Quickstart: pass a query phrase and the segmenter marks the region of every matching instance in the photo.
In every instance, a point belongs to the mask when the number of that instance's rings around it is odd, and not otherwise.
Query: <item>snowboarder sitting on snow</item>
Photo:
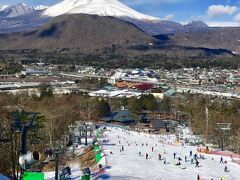
[[[224,172],[229,172],[228,167],[226,165],[224,168]]]
[[[181,157],[179,157],[178,160],[181,161],[182,161]]]
[[[166,158],[164,158],[164,164],[166,164]]]
[[[178,163],[174,165],[179,166],[181,165],[181,162],[178,162]]]

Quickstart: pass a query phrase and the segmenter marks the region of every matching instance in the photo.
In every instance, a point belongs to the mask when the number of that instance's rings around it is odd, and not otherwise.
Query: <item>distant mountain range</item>
[[[210,48],[223,48],[235,53],[240,53],[239,43],[240,41],[240,28],[211,28],[202,21],[192,21],[184,25],[171,21],[166,21],[162,19],[146,15],[138,12],[128,7],[119,1],[115,0],[64,0],[50,7],[42,6],[30,7],[22,3],[4,8],[0,13],[0,35],[0,45],[4,48],[31,48],[48,49],[68,47],[77,47],[85,51],[96,49],[115,44],[146,44],[154,42],[160,42],[166,45],[174,46]]]
[[[110,0],[65,0],[51,7],[44,6],[42,5],[34,7],[30,7],[23,3],[21,3],[11,6],[7,7],[0,12],[0,33],[5,33],[18,32],[22,31],[35,29],[45,23],[50,19],[57,16],[66,14],[84,14],[115,17],[132,23],[136,25],[145,32],[150,35],[165,34],[173,33],[181,31],[190,31],[195,30],[200,28],[204,28],[208,27],[204,22],[200,21],[194,21],[187,25],[182,25],[182,24],[170,21],[166,21],[159,18],[146,15],[138,12],[128,7],[119,1],[115,0],[114,1]]]
[[[42,5],[34,7],[30,7],[23,3],[19,3],[17,4],[12,6],[8,6],[1,11],[0,12],[0,33],[4,34],[7,33],[18,32],[27,31],[35,29],[44,24],[48,21],[49,18],[45,17],[41,17],[43,12],[47,7]]]

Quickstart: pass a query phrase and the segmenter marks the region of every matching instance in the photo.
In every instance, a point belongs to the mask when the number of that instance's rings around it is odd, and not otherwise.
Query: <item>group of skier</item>
[[[182,166],[183,164],[183,162],[182,164],[183,158],[185,163],[189,161],[188,158],[190,158],[190,164],[195,164],[195,167],[198,168],[200,167],[200,163],[199,160],[204,160],[206,159],[204,155],[200,154],[198,155],[197,153],[193,154],[193,151],[190,150],[189,152],[189,156],[185,155],[184,158],[179,157],[175,151],[173,154],[173,159],[177,161],[175,164],[176,166],[180,166],[183,169],[187,168]],[[164,164],[170,164],[168,163],[167,162],[166,157],[163,157],[163,155],[164,154],[168,154],[167,153],[164,147],[164,152],[163,154],[158,153],[158,160],[163,161]],[[147,143],[139,143],[142,147],[144,146],[148,147],[150,145]],[[120,152],[124,152],[124,145],[123,147],[120,140],[119,143],[121,145]],[[145,159],[147,160],[149,159],[149,155],[147,151],[145,154]],[[228,172],[230,171],[226,165],[224,168],[224,172]],[[228,163],[222,159],[224,158],[223,157],[220,158],[220,163]],[[156,151],[154,146],[153,146],[150,148],[151,152],[152,152]],[[130,143],[128,140],[127,142],[125,137],[123,138],[126,142],[128,146],[130,146]],[[138,146],[138,143],[135,141],[131,143],[132,144],[136,146]],[[164,143],[164,140],[158,140],[158,143]],[[197,175],[197,180],[201,180],[200,175]],[[138,154],[140,156],[142,156],[143,155],[141,151],[139,151]],[[118,138],[120,138],[119,135]],[[158,144],[154,145],[157,146],[157,145]],[[183,143],[182,145],[184,145]]]

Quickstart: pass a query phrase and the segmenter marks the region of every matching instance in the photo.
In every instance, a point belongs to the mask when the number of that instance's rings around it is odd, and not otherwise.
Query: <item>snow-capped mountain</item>
[[[110,16],[127,19],[128,18],[144,21],[160,21],[160,19],[155,17],[149,16],[136,11],[130,8],[119,1],[117,0],[65,0],[49,8],[45,11],[44,11],[43,15],[55,17],[64,14],[80,14],[78,13],[93,15],[106,16]]]
[[[38,11],[41,10],[46,10],[49,6],[42,5],[38,5],[34,7],[33,8],[33,9]]]
[[[57,4],[50,7],[45,6],[41,5],[34,7],[30,7],[23,3],[8,7],[2,11],[0,11],[0,33],[13,32],[18,32],[24,30],[34,29],[40,26],[48,20],[60,15],[79,14],[95,15],[104,16],[109,16],[121,19],[130,22],[134,24],[139,28],[146,33],[150,35],[166,34],[170,34],[181,31],[187,31],[198,30],[199,26],[203,29],[204,24],[199,22],[194,22],[187,25],[183,25],[172,21],[167,21],[160,18],[155,17],[143,14],[125,5],[118,0],[63,0]]]
[[[8,5],[0,5],[0,11],[2,11],[8,7],[10,6]]]
[[[190,21],[184,26],[199,28],[208,28],[209,26],[207,24],[200,20],[196,21]]]
[[[28,6],[24,3],[18,3],[18,4],[11,6],[10,6],[6,8],[2,11],[0,11],[0,17],[15,17],[24,15],[29,14],[35,11],[34,10],[34,9]]]

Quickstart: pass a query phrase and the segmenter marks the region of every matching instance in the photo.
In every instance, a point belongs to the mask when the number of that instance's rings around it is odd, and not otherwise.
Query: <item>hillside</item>
[[[3,35],[0,38],[0,47],[7,49],[28,49],[26,48],[35,49],[39,49],[48,50],[60,48],[78,48],[84,52],[94,50],[105,47],[110,46],[114,44],[123,44],[146,43],[153,42],[154,38],[145,34],[133,24],[115,18],[109,17],[102,17],[94,15],[72,14],[74,15],[67,15],[59,16],[54,18],[42,27],[35,31],[28,32]]]
[[[166,41],[170,44],[181,46],[201,47],[210,48],[217,48],[226,49],[235,53],[239,54],[240,52],[240,27],[228,27],[230,28],[224,27],[226,28],[209,28],[200,32],[196,31],[188,32],[179,32],[172,35],[168,35],[168,40]]]

